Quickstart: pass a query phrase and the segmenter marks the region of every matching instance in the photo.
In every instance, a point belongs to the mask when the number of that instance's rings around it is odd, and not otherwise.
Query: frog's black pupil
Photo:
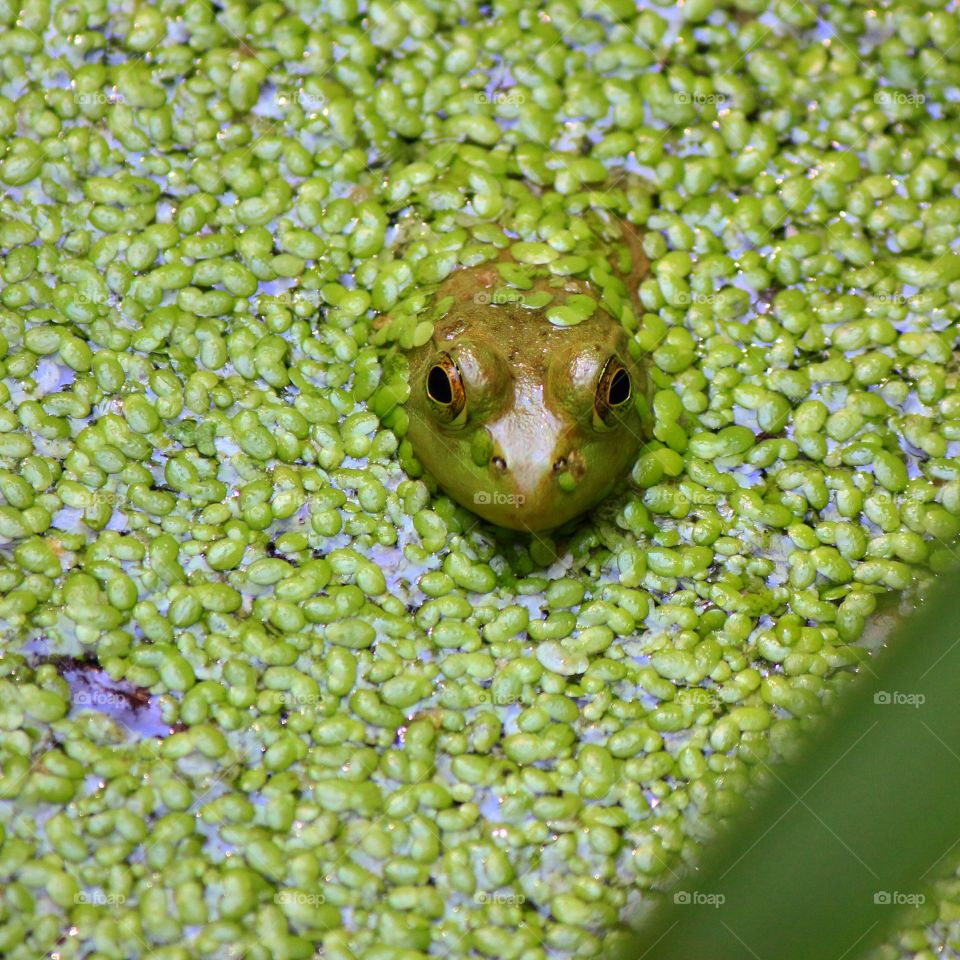
[[[449,376],[445,369],[438,365],[434,365],[429,372],[427,383],[428,395],[436,402],[445,405],[452,403],[453,399],[453,391]]]
[[[631,387],[629,374],[622,368],[616,372],[610,385],[609,394],[609,402],[611,406],[616,406],[626,402],[629,399]]]

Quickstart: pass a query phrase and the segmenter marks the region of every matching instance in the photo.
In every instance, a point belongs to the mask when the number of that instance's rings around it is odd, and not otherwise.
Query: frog
[[[543,264],[519,263],[516,251],[529,257],[530,244],[510,243],[489,261],[456,269],[436,288],[432,302],[437,305],[431,338],[409,350],[408,441],[417,460],[452,500],[498,527],[536,535],[560,528],[597,506],[622,482],[650,434],[651,383],[644,358],[622,320],[623,306],[631,307],[630,316],[639,316],[639,287],[648,269],[640,232],[629,222],[607,217],[603,232],[581,230],[580,244],[591,243],[595,256],[579,258],[578,247],[572,251],[574,265],[590,263],[591,269],[552,271],[550,257],[537,245],[532,259],[548,260]],[[598,262],[597,249],[610,267]]]

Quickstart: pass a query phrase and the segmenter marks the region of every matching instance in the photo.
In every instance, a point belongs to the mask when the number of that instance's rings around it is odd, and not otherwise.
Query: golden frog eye
[[[425,385],[426,394],[438,419],[447,424],[454,425],[465,409],[466,403],[465,389],[459,368],[449,354],[444,353],[428,368]]]
[[[632,398],[632,382],[629,372],[618,358],[612,356],[603,367],[598,383],[594,408],[594,423],[599,427],[612,427],[618,415],[624,411]]]

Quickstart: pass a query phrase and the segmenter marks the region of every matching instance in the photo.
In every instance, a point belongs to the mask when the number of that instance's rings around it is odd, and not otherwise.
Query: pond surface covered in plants
[[[177,960],[212,957],[360,960],[593,958],[685,868],[869,657],[877,615],[948,562],[960,518],[960,388],[954,356],[960,288],[957,91],[960,86],[960,22],[953,2],[861,4],[693,0],[673,8],[627,2],[367,3],[53,2],[0,7],[0,955],[20,960],[39,957]],[[593,513],[556,534],[512,538],[451,503],[411,456],[402,352],[431,337],[435,287],[454,270],[518,251],[556,277],[583,272],[578,225],[591,210],[638,227],[650,265],[636,308],[616,309],[652,379],[654,428],[624,487]],[[932,957],[958,937],[956,885],[942,881],[884,957]]]

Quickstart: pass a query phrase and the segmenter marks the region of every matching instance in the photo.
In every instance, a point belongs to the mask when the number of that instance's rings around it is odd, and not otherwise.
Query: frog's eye
[[[438,419],[447,424],[455,426],[465,410],[466,402],[465,391],[460,369],[448,353],[442,353],[427,371],[425,386],[427,396]]]
[[[594,424],[598,429],[613,428],[618,416],[627,409],[632,396],[632,382],[629,372],[620,360],[612,356],[604,366],[598,381],[594,407]]]

